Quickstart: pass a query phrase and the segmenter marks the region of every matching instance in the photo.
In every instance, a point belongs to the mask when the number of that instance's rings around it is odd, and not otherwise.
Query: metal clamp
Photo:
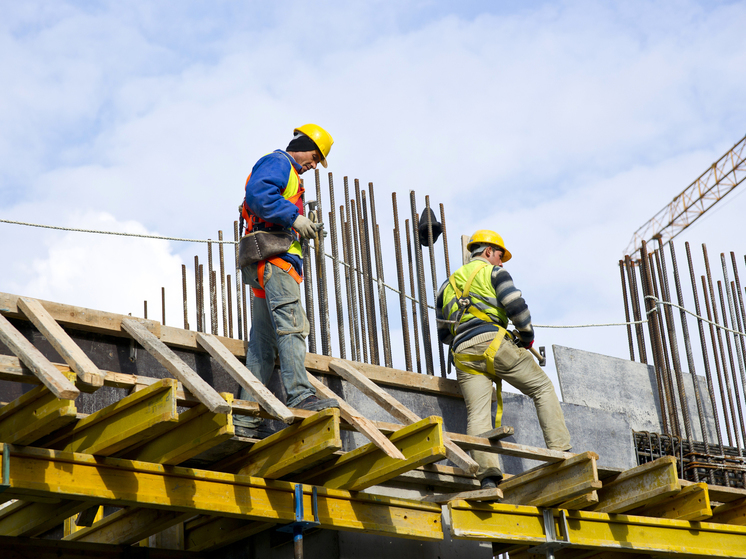
[[[554,559],[554,552],[571,544],[566,510],[559,509],[559,521],[560,529],[564,538],[563,540],[558,540],[555,528],[553,509],[541,509],[543,515],[546,543],[534,547],[527,550],[529,554],[538,555],[545,554],[548,559]]]
[[[287,525],[277,528],[277,531],[296,534],[299,528],[301,533],[309,529],[320,525],[318,514],[317,487],[315,485],[312,490],[312,508],[314,521],[304,521],[303,494],[303,484],[296,484],[294,496],[295,521]]]
[[[2,453],[2,480],[0,484],[0,494],[10,488],[10,455],[11,445],[7,443],[2,443],[3,448]]]

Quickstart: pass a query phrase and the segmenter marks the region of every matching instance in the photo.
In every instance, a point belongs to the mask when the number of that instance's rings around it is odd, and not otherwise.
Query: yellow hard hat
[[[326,169],[327,165],[326,159],[329,153],[333,143],[333,139],[327,131],[315,124],[306,124],[295,129],[293,134],[300,132],[311,138],[318,148],[321,155],[321,163]]]
[[[507,262],[513,257],[509,250],[505,247],[504,242],[501,236],[495,232],[490,230],[478,230],[472,235],[467,244],[467,250],[471,251],[473,245],[484,243],[490,244],[498,247],[504,251],[502,262]]]

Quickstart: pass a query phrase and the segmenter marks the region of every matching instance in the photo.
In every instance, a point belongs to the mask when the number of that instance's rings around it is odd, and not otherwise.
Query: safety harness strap
[[[260,298],[266,298],[264,287],[264,276],[265,266],[267,262],[272,264],[288,273],[298,284],[302,283],[303,279],[297,272],[291,263],[284,260],[278,257],[273,257],[266,260],[263,260],[258,263],[257,269],[258,281],[261,288],[252,287],[254,295]]]

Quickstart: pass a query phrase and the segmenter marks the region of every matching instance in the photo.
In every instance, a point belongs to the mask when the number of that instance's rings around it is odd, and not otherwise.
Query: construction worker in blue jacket
[[[301,240],[314,238],[322,227],[304,215],[300,175],[320,164],[327,168],[326,159],[333,143],[331,135],[317,124],[307,124],[294,130],[293,137],[285,151],[279,149],[259,159],[253,168],[246,182],[242,214],[246,224],[246,233],[253,231],[288,232],[292,233],[292,243],[286,252],[242,268],[243,281],[253,288],[252,323],[246,358],[246,367],[267,386],[274,370],[276,358],[280,360],[280,377],[287,396],[287,406],[315,411],[338,406],[337,399],[317,399],[315,388],[310,384],[304,363],[306,352],[305,340],[309,332],[309,324],[300,300],[300,286],[303,276],[303,261]],[[260,439],[270,433],[259,417],[238,416],[234,418],[236,434]],[[242,387],[239,398],[253,401],[252,396]]]
[[[534,335],[529,309],[503,264],[511,259],[512,255],[505,247],[502,237],[493,231],[479,229],[470,239],[467,245],[471,259],[467,264],[459,268],[441,287],[437,295],[436,310],[439,342],[450,345],[452,358],[457,370],[457,379],[466,403],[467,415],[467,435],[480,435],[500,426],[502,411],[501,382],[506,381],[533,399],[545,441],[548,449],[565,451],[571,448],[570,437],[557,396],[551,381],[527,350],[533,345]],[[503,479],[497,454],[472,450],[473,459],[480,465],[477,474],[483,488],[493,488]],[[491,411],[493,382],[497,385],[498,404],[494,428]],[[512,334],[507,329],[510,320],[517,329]]]

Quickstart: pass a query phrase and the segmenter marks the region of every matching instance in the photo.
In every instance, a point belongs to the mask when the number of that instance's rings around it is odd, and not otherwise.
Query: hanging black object
[[[429,214],[432,227],[433,244],[437,241],[438,237],[442,234],[442,224],[436,220],[436,217],[432,209],[425,209],[420,218],[418,229],[419,239],[421,246],[430,246],[428,239],[428,212]]]

